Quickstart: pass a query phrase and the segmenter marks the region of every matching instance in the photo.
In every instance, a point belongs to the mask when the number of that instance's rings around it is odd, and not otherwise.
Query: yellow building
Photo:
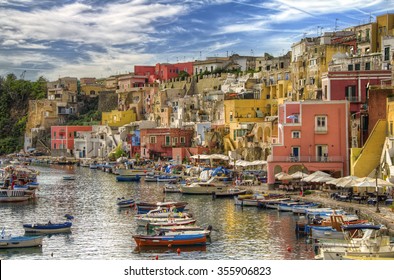
[[[119,127],[128,124],[137,120],[135,112],[130,110],[128,111],[123,111],[113,110],[110,112],[103,112],[102,115],[102,123],[103,125],[107,125],[111,127]]]
[[[100,92],[105,90],[105,86],[104,85],[94,84],[84,84],[82,85],[81,86],[81,94],[84,95],[92,97],[98,96]]]
[[[256,123],[264,122],[264,115],[262,111],[263,101],[260,99],[231,99],[224,101],[225,125],[228,128],[231,141],[236,149],[243,147],[244,140],[244,136],[248,136],[249,133],[253,130]]]

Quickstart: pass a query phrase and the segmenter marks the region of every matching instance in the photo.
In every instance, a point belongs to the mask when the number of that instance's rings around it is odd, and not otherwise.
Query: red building
[[[57,155],[67,155],[67,154],[71,155],[74,148],[74,139],[78,132],[83,131],[92,131],[92,126],[51,126],[51,150],[52,154]]]
[[[150,84],[158,80],[165,81],[173,78],[177,78],[182,71],[188,73],[191,77],[193,74],[193,62],[187,62],[183,63],[170,64],[168,63],[162,64],[159,63],[155,66],[134,66],[134,74],[140,76],[144,76],[148,77],[148,81]]]
[[[191,140],[195,131],[190,129],[170,128],[151,128],[147,129],[140,129],[141,149],[141,158],[159,159],[157,158],[166,159],[173,159],[173,148],[177,148],[182,147],[186,148],[191,146]]]

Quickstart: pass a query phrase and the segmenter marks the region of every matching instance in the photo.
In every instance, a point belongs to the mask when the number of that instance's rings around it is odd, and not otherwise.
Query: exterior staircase
[[[352,155],[351,174],[359,177],[363,177],[368,176],[372,173],[374,173],[375,168],[379,165],[386,137],[387,125],[387,120],[380,119],[376,124],[366,142],[360,151],[360,153],[357,152],[357,149],[352,149]]]

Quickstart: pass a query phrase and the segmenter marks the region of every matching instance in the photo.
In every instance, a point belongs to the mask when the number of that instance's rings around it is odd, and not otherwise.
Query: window
[[[185,143],[185,137],[180,137],[180,143],[183,144]]]
[[[165,136],[165,145],[168,146],[170,145],[170,136],[166,135],[168,136]]]
[[[356,90],[356,86],[354,85],[350,86],[345,87],[345,96],[346,100],[349,100],[351,102],[357,102]]]
[[[56,149],[56,143],[54,143],[54,149]]]
[[[316,116],[315,119],[315,133],[326,133],[327,131],[327,116]]]
[[[365,70],[371,70],[371,66],[370,62],[366,62],[365,65]]]
[[[292,131],[292,138],[301,138],[301,132],[299,131]]]
[[[326,162],[328,159],[328,146],[326,145],[316,145],[316,160],[320,162]]]
[[[177,144],[178,142],[178,137],[173,137],[173,144]]]
[[[355,66],[355,70],[358,71],[361,69],[360,64],[361,63],[356,63]]]
[[[390,47],[385,47],[384,50],[384,61],[388,61],[390,58]]]
[[[348,71],[353,71],[353,66],[354,65],[350,64],[348,66]]]
[[[149,143],[154,144],[156,143],[156,136],[150,136],[149,141],[150,139]]]

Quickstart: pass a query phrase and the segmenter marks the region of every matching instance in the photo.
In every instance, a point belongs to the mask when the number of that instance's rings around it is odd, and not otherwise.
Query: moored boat
[[[63,178],[63,180],[75,180],[75,176],[73,175],[64,175]]]
[[[207,241],[207,238],[205,234],[180,234],[176,235],[133,235],[133,238],[138,246],[170,246],[174,245],[178,246],[195,245],[205,245]]]
[[[230,188],[226,190],[221,192],[216,193],[212,194],[217,198],[232,197],[233,197],[246,194],[247,190],[245,189],[234,188]]]
[[[151,210],[155,209],[158,207],[169,209],[172,208],[176,209],[176,211],[181,212],[183,212],[185,208],[188,203],[186,202],[178,202],[170,201],[168,202],[158,202],[154,203],[150,202],[137,202],[136,204],[137,210],[137,214],[143,214],[147,213]]]
[[[205,195],[211,195],[214,193],[218,193],[226,191],[228,189],[228,185],[221,183],[215,182],[216,178],[212,176],[212,178],[205,182],[194,182],[188,185],[181,185],[180,189],[182,194],[186,194]]]
[[[5,248],[18,248],[37,247],[42,246],[43,237],[41,236],[16,236],[6,235],[3,228],[0,239],[0,249]]]
[[[27,192],[26,190],[15,190],[1,189],[0,192],[0,202],[21,202],[29,200],[31,197],[32,199],[32,194]]]
[[[134,199],[127,199],[123,197],[122,198],[118,198],[117,201],[117,206],[120,208],[128,208],[133,207],[135,206],[135,202]]]
[[[141,176],[137,175],[120,175],[116,176],[116,181],[121,182],[139,182],[141,178]]]
[[[49,222],[44,224],[43,223],[31,224],[23,224],[23,227],[26,233],[43,234],[48,234],[59,233],[70,232],[71,230],[72,222],[54,223]]]

